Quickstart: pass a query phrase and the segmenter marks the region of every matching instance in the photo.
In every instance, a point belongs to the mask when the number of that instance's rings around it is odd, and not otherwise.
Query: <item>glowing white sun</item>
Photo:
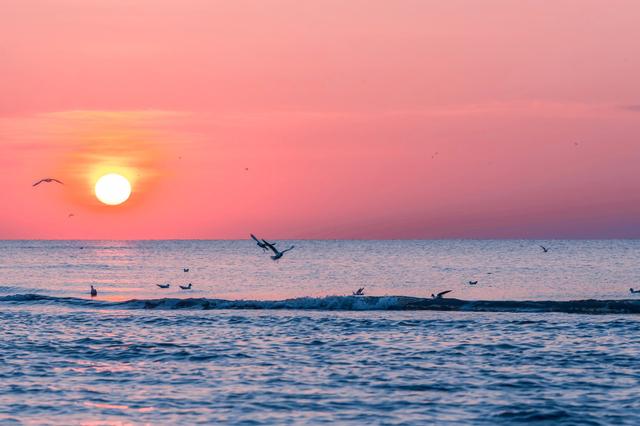
[[[95,193],[98,200],[107,205],[118,205],[123,203],[130,197],[131,191],[131,186],[128,180],[121,175],[115,173],[111,173],[103,176],[98,179],[95,185]]]

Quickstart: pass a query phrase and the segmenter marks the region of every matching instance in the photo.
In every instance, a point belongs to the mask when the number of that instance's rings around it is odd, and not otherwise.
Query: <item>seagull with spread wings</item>
[[[61,181],[54,178],[46,178],[42,179],[32,185],[33,187],[37,186],[42,183],[48,183],[55,182],[63,185],[65,184]]]
[[[272,260],[276,261],[280,259],[287,252],[295,248],[293,245],[288,248],[284,250],[280,251],[272,244],[263,239],[262,241],[266,247],[273,251],[274,255],[270,256]]]
[[[431,297],[434,299],[443,299],[443,296],[451,292],[452,292],[452,290],[448,290],[446,291],[442,291],[444,292],[437,293],[437,295],[432,294]]]
[[[261,240],[257,238],[254,234],[250,234],[251,238],[256,242],[257,246],[261,248],[264,251],[268,250],[267,249],[267,244],[270,244],[274,246],[277,244],[276,242],[272,243],[270,243],[263,239]]]

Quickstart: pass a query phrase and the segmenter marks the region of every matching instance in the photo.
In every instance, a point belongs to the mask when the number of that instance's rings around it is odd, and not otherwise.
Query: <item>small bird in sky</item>
[[[358,288],[358,290],[352,293],[354,297],[355,296],[363,296],[364,294],[364,287],[360,288]]]
[[[546,253],[550,250],[549,249],[542,245],[539,245],[539,247],[544,251],[542,252]]]
[[[431,297],[434,299],[443,299],[443,296],[451,292],[452,292],[452,290],[449,290],[441,292],[436,295],[432,294]]]
[[[68,216],[68,218],[74,217],[76,215],[73,213],[69,213]]]
[[[192,288],[192,284],[190,283],[186,286],[179,285],[179,287],[183,290],[188,290]]]
[[[54,178],[46,178],[42,179],[32,185],[33,187],[37,186],[42,183],[48,183],[55,182],[63,185],[65,184],[61,181]]]
[[[90,293],[91,297],[93,297],[97,296],[97,291],[93,286],[92,284],[91,286]]]
[[[184,273],[189,272],[189,268],[183,268],[183,271],[186,272]]]
[[[631,291],[629,292],[633,294],[640,293],[640,289],[636,290],[635,290],[632,288],[628,289]]]
[[[284,250],[280,251],[272,244],[264,240],[262,240],[266,247],[273,251],[274,255],[270,256],[272,260],[276,261],[280,259],[287,252],[295,248],[294,244],[288,248]]]
[[[250,234],[251,237],[262,250],[265,251],[267,250],[267,244],[270,244],[274,246],[278,243],[274,242],[275,243],[269,243],[265,240],[259,240],[254,234]]]
[[[166,284],[156,284],[159,288],[166,289],[170,287],[170,284],[168,283]]]
[[[471,285],[475,285],[479,282],[476,280],[474,281],[468,281],[468,284]]]

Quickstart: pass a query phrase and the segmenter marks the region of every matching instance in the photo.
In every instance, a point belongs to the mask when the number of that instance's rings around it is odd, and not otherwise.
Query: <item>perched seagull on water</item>
[[[97,291],[93,286],[92,284],[91,287],[90,293],[91,297],[93,297],[97,296]]]
[[[475,281],[468,281],[468,284],[471,285],[475,285],[479,282],[477,280]]]
[[[170,284],[168,283],[166,284],[157,284],[158,287],[164,289],[166,289],[170,287]]]
[[[185,286],[179,285],[180,288],[184,290],[187,290],[191,289],[192,285],[190,282],[187,286]]]
[[[47,183],[55,182],[63,185],[65,184],[61,181],[54,178],[45,178],[43,179],[42,179],[32,185],[34,187],[44,182]]]
[[[272,260],[276,261],[280,259],[285,253],[295,248],[296,247],[292,245],[292,246],[284,250],[280,251],[272,244],[268,242],[263,239],[262,241],[265,245],[266,247],[270,249],[274,252],[274,256],[270,256]]]
[[[267,244],[270,244],[274,246],[278,243],[274,242],[275,243],[269,243],[265,240],[259,240],[254,234],[250,234],[251,237],[262,250],[265,251],[267,250]]]
[[[431,297],[434,299],[443,299],[443,296],[451,292],[452,292],[452,290],[449,290],[441,292],[436,295],[432,294]]]
[[[632,288],[630,288],[630,293],[634,294],[639,293],[640,293],[640,289],[636,290],[635,290]]]
[[[540,245],[538,246],[544,251],[542,252],[546,253],[550,250],[544,246]]]
[[[363,296],[364,294],[364,287],[360,288],[358,288],[358,290],[352,293],[354,297],[355,296]]]

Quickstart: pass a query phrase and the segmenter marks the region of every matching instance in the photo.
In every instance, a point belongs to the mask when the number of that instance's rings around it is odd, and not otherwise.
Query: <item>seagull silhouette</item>
[[[550,250],[544,246],[540,245],[538,246],[544,251],[542,252],[546,253]]]
[[[91,297],[93,297],[97,296],[97,291],[93,286],[92,284],[91,287],[90,293]]]
[[[360,288],[358,288],[358,290],[352,293],[354,297],[355,296],[363,296],[364,294],[364,287]]]
[[[55,182],[63,185],[65,184],[61,181],[54,178],[46,178],[42,179],[32,185],[34,187],[44,182],[44,183],[48,183]]]
[[[183,271],[186,272],[184,273],[189,272],[189,268],[183,268]]]
[[[192,284],[190,283],[186,286],[184,286],[180,285],[179,287],[184,290],[188,290],[192,288]]]
[[[468,281],[468,284],[471,285],[475,285],[479,282],[476,280],[474,281]]]
[[[170,287],[170,284],[168,283],[166,284],[156,284],[159,288],[166,289]]]
[[[640,288],[639,290],[635,290],[632,288],[628,289],[631,291],[629,292],[633,294],[640,293]]]
[[[272,244],[263,239],[262,241],[266,247],[273,251],[274,255],[270,256],[272,260],[276,261],[280,259],[287,252],[295,248],[293,245],[288,248],[284,250],[280,251]]]
[[[270,243],[263,239],[261,240],[257,238],[254,234],[250,234],[251,238],[256,242],[257,246],[261,248],[264,251],[268,250],[267,249],[267,244],[270,244],[274,246],[277,244],[276,242],[272,243]]]
[[[68,218],[74,217],[76,215],[73,213],[69,213],[68,216]]]
[[[449,290],[441,292],[436,295],[432,294],[431,297],[434,299],[443,299],[443,296],[451,292],[452,292],[452,290]]]

